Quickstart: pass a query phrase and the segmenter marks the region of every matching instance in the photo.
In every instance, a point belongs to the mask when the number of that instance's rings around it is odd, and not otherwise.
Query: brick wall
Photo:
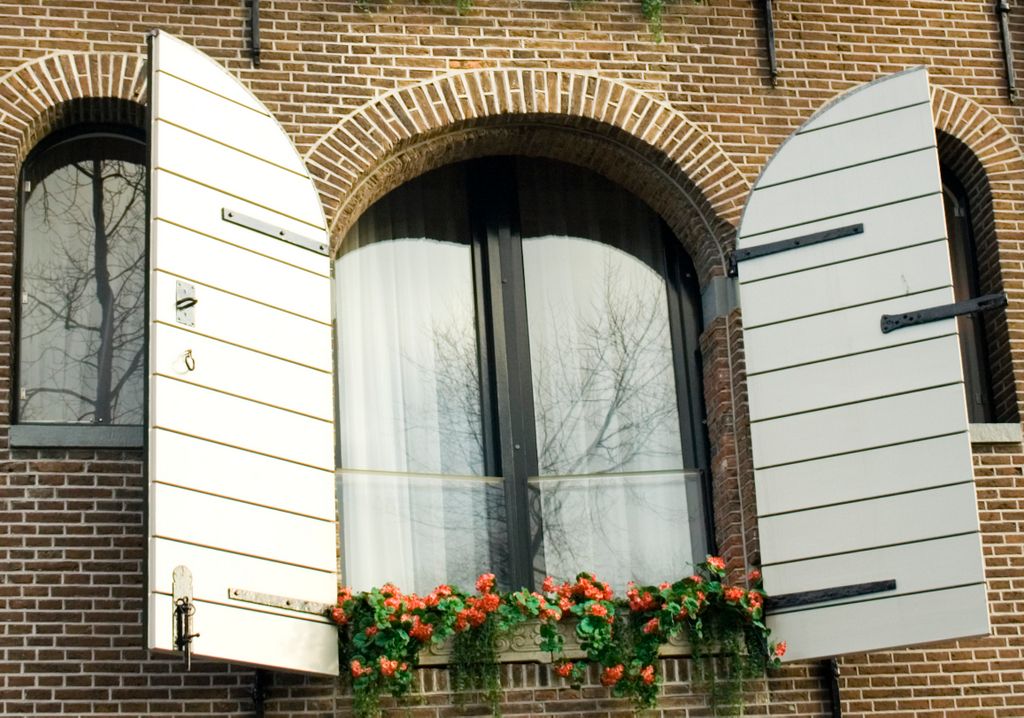
[[[976,229],[984,288],[1008,290],[1012,308],[989,332],[1000,419],[1018,421],[1024,356],[1021,322],[1024,161],[1019,150],[1024,116],[1006,97],[1001,50],[991,0],[775,0],[779,86],[769,84],[759,3],[752,0],[682,0],[666,7],[663,43],[654,42],[635,2],[591,1],[573,9],[567,0],[479,0],[462,16],[449,4],[407,0],[368,3],[267,0],[262,1],[263,65],[254,69],[246,56],[246,9],[241,0],[0,0],[0,425],[5,424],[11,395],[15,182],[21,159],[46,132],[104,110],[134,122],[144,95],[143,33],[158,26],[194,43],[240,76],[281,120],[318,179],[336,242],[359,212],[388,189],[442,162],[489,153],[539,154],[576,162],[609,175],[658,209],[691,252],[703,281],[719,275],[750,183],[778,144],[821,104],[853,85],[917,63],[931,67],[944,159],[962,169],[981,218]],[[140,451],[10,450],[0,430],[0,715],[254,715],[252,670],[204,662],[185,674],[178,660],[151,656],[142,647],[143,484]],[[1011,445],[976,446],[976,470],[994,634],[988,639],[841,659],[839,681],[846,715],[953,716],[1024,716],[1024,448]],[[718,539],[733,566],[741,567],[757,556],[739,316],[710,324],[702,338]],[[545,669],[520,664],[505,669],[507,714],[624,715],[629,711],[592,683],[581,692],[568,691]],[[754,713],[809,717],[829,714],[822,665],[789,666],[751,696]],[[277,674],[268,677],[267,716],[344,715],[349,701],[330,681]],[[665,715],[704,715],[701,700],[693,696],[686,661],[666,660]],[[412,716],[452,715],[443,672],[423,670],[423,701]],[[1024,49],[1024,13],[1012,17],[1015,40]],[[82,102],[100,96],[121,102]]]

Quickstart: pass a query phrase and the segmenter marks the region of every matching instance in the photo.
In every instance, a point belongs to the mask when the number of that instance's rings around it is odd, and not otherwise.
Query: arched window
[[[23,165],[20,204],[19,289],[16,421],[21,424],[82,425],[141,425],[143,421],[143,392],[146,209],[146,165],[144,141],[129,129],[89,127],[56,134],[37,146]]]
[[[980,295],[976,256],[977,256],[973,233],[973,220],[967,192],[956,176],[950,170],[943,168],[943,191],[955,301],[960,302]],[[973,423],[987,423],[993,421],[993,401],[986,347],[986,340],[983,316],[976,314],[966,314],[957,318],[969,421]]]
[[[426,590],[445,580],[468,586],[479,572],[493,570],[504,587],[536,584],[546,573],[565,578],[587,569],[620,587],[630,580],[654,583],[682,573],[707,549],[701,477],[704,451],[697,355],[700,315],[692,266],[662,222],[644,203],[596,174],[566,164],[527,158],[492,158],[440,168],[393,191],[366,211],[345,239],[335,267],[337,310],[338,481],[345,583],[362,588],[392,580],[409,589]]]

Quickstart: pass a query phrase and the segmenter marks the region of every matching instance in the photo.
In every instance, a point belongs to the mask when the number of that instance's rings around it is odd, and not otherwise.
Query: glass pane
[[[533,483],[532,519],[537,547],[536,568],[550,572],[596,570],[592,562],[601,562],[611,573],[600,577],[620,586],[630,579],[664,579],[682,572],[692,558],[688,501],[685,479],[660,225],[656,215],[640,201],[594,174],[555,163],[523,162],[520,183],[524,268],[539,477],[590,477]],[[650,541],[662,547],[644,554]]]
[[[495,568],[503,558],[490,550],[505,538],[503,503],[497,498],[485,500],[479,484],[460,479],[442,480],[443,476],[471,477],[484,475],[483,425],[473,277],[473,260],[459,168],[444,168],[397,189],[368,210],[346,238],[335,268],[337,307],[339,446],[343,469],[371,470],[375,475],[344,473],[341,482],[345,547],[346,581],[363,588],[380,578],[406,581],[404,589],[430,590],[431,583]],[[438,477],[427,482],[421,474]]]
[[[32,159],[24,174],[30,188],[23,203],[19,375],[19,422],[142,424],[142,370],[144,346],[145,216],[146,171],[143,145],[125,138],[84,136],[57,145]]]

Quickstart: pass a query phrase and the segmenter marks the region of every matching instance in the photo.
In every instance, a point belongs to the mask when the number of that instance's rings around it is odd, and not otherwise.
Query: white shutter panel
[[[744,213],[737,245],[764,583],[771,595],[785,595],[895,580],[895,588],[830,600],[805,596],[802,604],[773,610],[768,621],[779,638],[788,640],[790,661],[988,634],[989,624],[963,384],[955,318],[881,332],[880,316],[954,303],[926,69],[919,68],[888,77],[846,95],[814,116],[781,147],[758,179]],[[862,232],[749,258],[743,254],[755,247],[863,224]]]
[[[164,32],[151,36],[150,66],[151,216],[149,336],[149,647],[159,650],[175,650],[173,575],[179,565],[190,570],[194,605],[192,655],[283,669],[333,675],[338,673],[336,630],[328,620],[295,600],[275,606],[273,597],[332,604],[337,588],[330,265],[324,218],[315,187],[289,139],[265,107],[223,68],[200,52]],[[184,284],[192,287],[196,304],[179,313],[177,303]]]

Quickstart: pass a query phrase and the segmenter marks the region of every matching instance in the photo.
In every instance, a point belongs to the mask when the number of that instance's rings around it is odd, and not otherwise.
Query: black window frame
[[[476,314],[477,344],[484,443],[484,474],[503,479],[509,561],[507,578],[512,587],[537,588],[538,579],[534,572],[528,477],[537,473],[537,446],[523,260],[515,166],[517,156],[488,156],[462,162],[466,186]],[[663,278],[666,292],[681,445],[685,465],[699,472],[701,497],[698,508],[703,514],[699,539],[711,554],[717,550],[709,465],[710,448],[704,403],[702,362],[699,341],[703,328],[699,283],[693,262],[664,221],[659,218],[663,251]],[[337,471],[344,471],[337,448]],[[344,541],[344,527],[339,519],[340,541]],[[342,576],[346,570],[341,556]]]
[[[20,167],[17,180],[15,210],[15,254],[13,285],[13,326],[11,334],[11,366],[12,390],[9,403],[9,445],[13,448],[143,448],[145,441],[146,423],[127,425],[71,424],[52,422],[21,422],[20,415],[21,378],[19,374],[21,345],[22,277],[25,235],[24,228],[24,206],[27,199],[26,177],[33,162],[48,151],[62,143],[112,136],[138,143],[141,147],[146,177],[145,201],[146,209],[146,236],[143,243],[145,280],[143,291],[148,298],[148,259],[149,152],[146,132],[134,125],[121,123],[98,122],[76,124],[53,132],[41,139],[26,156]],[[142,312],[148,311],[148,299],[144,298]],[[143,418],[147,414],[144,387]],[[148,329],[144,334],[143,343],[148,346]],[[141,368],[145,383],[146,365],[145,360]]]

